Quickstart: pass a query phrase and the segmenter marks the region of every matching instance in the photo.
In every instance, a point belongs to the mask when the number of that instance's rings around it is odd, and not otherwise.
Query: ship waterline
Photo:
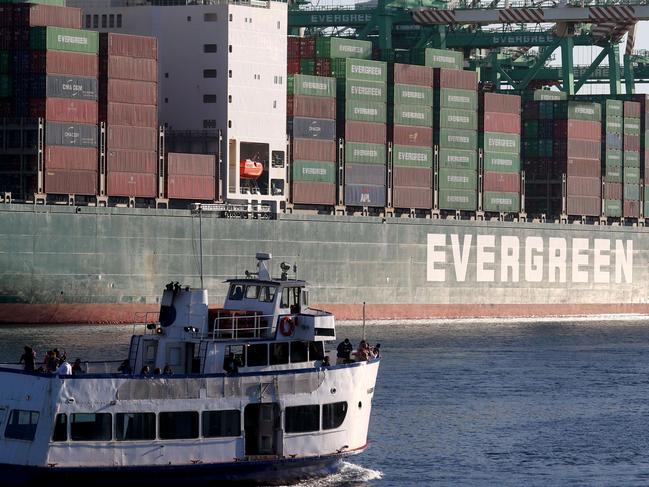
[[[227,219],[204,214],[201,219],[189,211],[148,209],[6,205],[0,206],[0,323],[111,323],[141,321],[159,310],[157,290],[170,280],[196,286],[200,281],[200,237],[202,232],[203,272],[211,302],[221,302],[226,290],[223,280],[229,275],[244,275],[250,254],[258,250],[272,252],[277,262],[297,263],[297,276],[319,284],[311,289],[311,302],[334,313],[341,319],[361,319],[364,308],[368,319],[418,319],[442,317],[546,316],[621,313],[649,313],[648,265],[649,261],[649,232],[642,227],[540,224],[534,223],[287,214],[279,215],[277,220]]]

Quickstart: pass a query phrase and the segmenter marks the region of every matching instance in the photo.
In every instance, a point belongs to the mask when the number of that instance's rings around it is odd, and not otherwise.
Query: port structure
[[[587,2],[574,0],[567,1],[515,2],[496,0],[445,3],[434,0],[420,2],[416,8],[413,4],[379,0],[374,4],[362,4],[354,6],[317,7],[307,2],[295,2],[289,5],[289,31],[296,34],[302,29],[311,34],[323,30],[362,39],[377,39],[382,61],[394,61],[397,51],[430,47],[462,49],[468,54],[473,50],[484,50],[470,60],[471,68],[480,68],[482,80],[493,84],[494,90],[516,92],[546,86],[555,86],[570,95],[575,94],[586,84],[607,82],[613,95],[622,93],[622,82],[626,93],[635,93],[635,83],[649,83],[649,53],[634,51],[636,25],[638,21],[649,20],[649,6],[640,1]],[[588,66],[575,66],[573,60],[574,46],[594,46],[602,47],[601,52]],[[561,58],[560,66],[551,66],[547,63],[558,50]],[[621,65],[620,44],[626,34],[627,39]],[[607,58],[608,66],[600,65]]]

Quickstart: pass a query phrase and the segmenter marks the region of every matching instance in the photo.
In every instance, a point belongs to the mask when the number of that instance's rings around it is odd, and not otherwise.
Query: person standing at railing
[[[24,371],[34,371],[35,367],[35,363],[36,355],[35,351],[29,346],[24,346],[24,352],[20,359],[19,363],[24,363]]]

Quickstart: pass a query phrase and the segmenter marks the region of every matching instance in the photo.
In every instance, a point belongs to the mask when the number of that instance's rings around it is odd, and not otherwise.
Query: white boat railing
[[[275,314],[270,314],[264,315],[249,311],[238,311],[224,310],[227,315],[219,311],[216,318],[212,321],[210,332],[206,338],[214,340],[225,340],[245,338],[271,338],[274,327],[274,322]]]

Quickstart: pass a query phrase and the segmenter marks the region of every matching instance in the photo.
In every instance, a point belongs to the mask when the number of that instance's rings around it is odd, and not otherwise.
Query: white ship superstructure
[[[109,484],[120,479],[158,485],[173,484],[189,478],[193,484],[205,481],[234,480],[256,483],[284,483],[336,471],[343,457],[362,451],[367,445],[368,427],[379,359],[361,360],[338,365],[327,365],[325,343],[336,339],[334,317],[329,313],[309,308],[306,282],[286,278],[286,265],[281,279],[272,279],[265,267],[268,254],[259,254],[259,272],[229,282],[229,294],[222,310],[208,310],[206,291],[170,284],[163,294],[158,322],[148,324],[146,333],[132,337],[128,360],[118,372],[118,363],[88,363],[86,374],[62,375],[23,371],[21,366],[7,364],[0,366],[0,471],[9,485],[25,485],[38,481],[87,479],[95,485]]]

